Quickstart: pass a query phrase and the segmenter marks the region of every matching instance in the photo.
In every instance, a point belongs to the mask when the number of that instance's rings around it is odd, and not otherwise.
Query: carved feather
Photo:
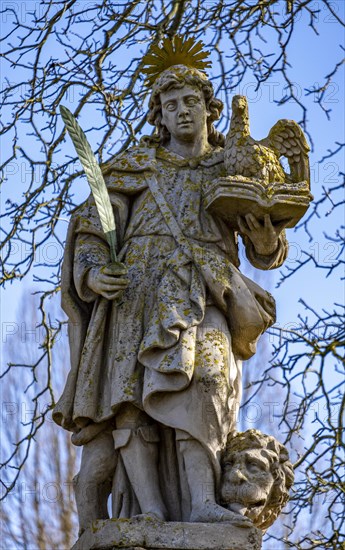
[[[85,134],[71,112],[65,106],[60,106],[60,111],[67,130],[71,138],[81,163],[83,167],[95,201],[101,224],[110,248],[111,259],[112,263],[117,261],[116,252],[116,230],[114,214],[105,182],[96,158],[88,142]]]
[[[303,132],[299,125],[295,121],[283,119],[277,122],[270,131],[267,138],[257,141],[250,137],[248,103],[245,96],[234,96],[232,103],[232,117],[229,131],[226,137],[224,154],[225,166],[228,174],[259,178],[268,183],[279,182],[294,182],[307,181],[310,186],[310,174],[308,154],[310,149]],[[288,159],[290,174],[286,174],[279,160],[283,155]]]
[[[232,117],[229,131],[226,137],[224,156],[225,165],[228,175],[241,175],[241,176],[258,178],[268,183],[275,182],[284,182],[286,178],[281,165],[277,156],[272,149],[264,146],[250,136],[248,104],[246,97],[237,95],[233,97],[232,104]]]
[[[272,127],[267,138],[260,141],[261,144],[272,149],[278,157],[287,156],[291,174],[291,179],[293,182],[306,181],[310,184],[310,171],[308,154],[310,149],[305,137],[304,133],[299,125],[295,121],[286,119],[281,119]]]

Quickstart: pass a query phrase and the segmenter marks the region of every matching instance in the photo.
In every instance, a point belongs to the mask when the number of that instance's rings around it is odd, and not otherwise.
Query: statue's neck
[[[172,135],[169,143],[165,145],[168,150],[184,158],[191,158],[200,157],[204,155],[210,151],[211,147],[207,140],[207,136],[201,136],[193,141],[186,141],[176,140]]]
[[[240,132],[241,136],[249,136],[250,134],[249,119],[248,111],[247,113],[233,113],[232,115],[230,129],[230,135],[234,135]]]

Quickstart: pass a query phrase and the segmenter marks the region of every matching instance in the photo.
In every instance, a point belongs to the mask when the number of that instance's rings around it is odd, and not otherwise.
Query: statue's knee
[[[114,447],[111,431],[107,432],[104,432],[83,447],[83,451],[80,470],[77,482],[84,483],[86,479],[96,483],[104,482],[109,476],[112,476],[115,470],[117,462],[117,453]]]
[[[152,421],[149,416],[138,408],[130,404],[125,404],[119,411],[116,416],[116,429],[127,429],[134,430],[142,426],[151,425]]]

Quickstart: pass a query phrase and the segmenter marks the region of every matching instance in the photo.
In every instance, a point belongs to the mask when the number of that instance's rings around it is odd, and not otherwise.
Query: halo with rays
[[[162,46],[153,45],[148,53],[143,58],[144,65],[146,65],[142,72],[147,75],[147,85],[152,86],[160,74],[165,70],[174,65],[183,65],[197,69],[202,71],[211,66],[211,62],[204,59],[209,56],[210,52],[201,50],[204,46],[202,41],[197,41],[193,38],[189,38],[184,41],[181,36],[176,35],[173,39],[167,38],[163,39]]]

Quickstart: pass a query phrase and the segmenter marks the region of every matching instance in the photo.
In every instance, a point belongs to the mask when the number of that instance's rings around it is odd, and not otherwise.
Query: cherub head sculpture
[[[287,449],[272,436],[267,435],[257,430],[252,429],[229,437],[222,459],[221,504],[235,512],[241,513],[251,519],[255,526],[265,531],[274,522],[289,499],[289,490],[292,485],[294,478],[293,468],[288,455]]]
[[[184,65],[175,65],[162,72],[154,83],[149,103],[148,122],[155,126],[161,145],[170,140],[170,135],[166,128],[162,123],[162,112],[160,94],[172,89],[181,89],[185,86],[196,88],[203,93],[207,110],[210,113],[207,120],[208,138],[208,142],[212,145],[217,145],[224,146],[225,137],[217,131],[214,126],[214,122],[219,119],[223,108],[223,103],[219,100],[215,98],[212,84],[204,73],[192,67],[188,67]]]

